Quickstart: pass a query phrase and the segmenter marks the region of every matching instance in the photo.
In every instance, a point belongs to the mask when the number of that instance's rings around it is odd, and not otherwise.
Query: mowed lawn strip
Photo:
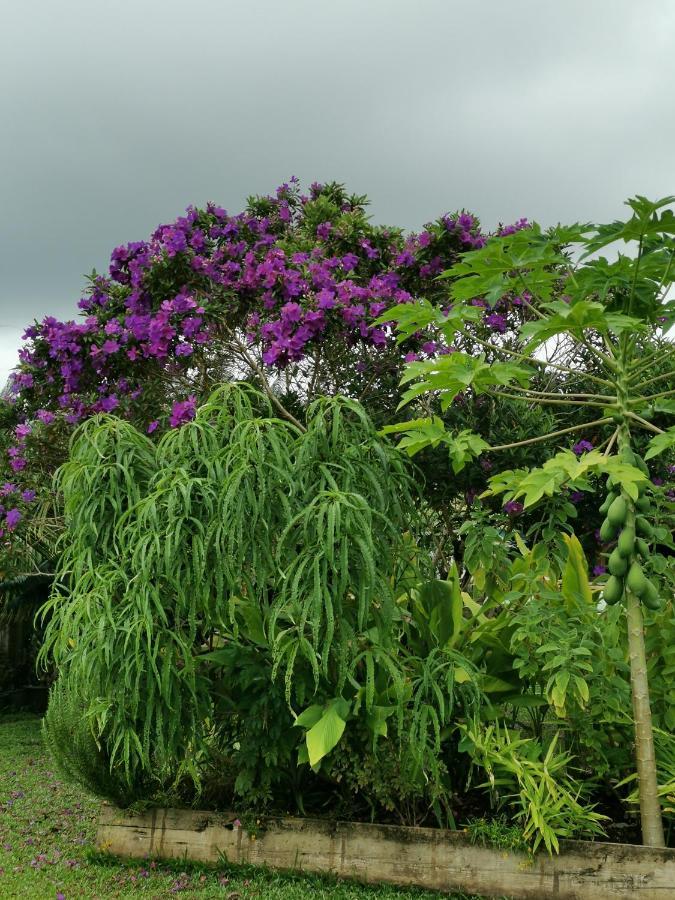
[[[0,897],[4,900],[23,897],[27,900],[71,900],[75,898],[127,898],[139,895],[155,898],[167,898],[177,895],[187,898],[241,900],[264,898],[268,900],[399,900],[471,900],[464,895],[383,887],[369,887],[310,876],[283,875],[249,868],[171,865],[152,861],[130,864],[114,859],[97,858],[95,840],[99,801],[78,787],[63,781],[56,771],[42,740],[39,717],[24,715],[0,715]]]

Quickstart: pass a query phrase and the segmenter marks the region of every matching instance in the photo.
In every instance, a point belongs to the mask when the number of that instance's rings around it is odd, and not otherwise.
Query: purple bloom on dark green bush
[[[594,448],[593,444],[587,440],[583,439],[572,446],[572,451],[578,456],[582,455],[585,452],[591,452]]]
[[[485,316],[484,321],[491,329],[500,333],[505,333],[507,329],[507,321],[505,317],[497,313],[492,313]]]
[[[11,531],[17,526],[21,519],[22,515],[20,511],[16,508],[12,508],[7,512],[5,520],[6,525],[7,529]]]
[[[170,424],[172,428],[179,427],[195,418],[196,410],[196,397],[193,394],[184,401],[177,401],[173,403],[170,419]]]
[[[102,398],[98,405],[102,412],[111,413],[119,404],[119,399],[113,394]]]

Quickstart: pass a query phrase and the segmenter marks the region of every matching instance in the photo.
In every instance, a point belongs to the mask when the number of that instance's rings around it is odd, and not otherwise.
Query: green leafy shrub
[[[80,753],[68,753],[60,722],[78,707],[88,725],[81,741],[92,739],[117,795],[132,799],[173,790],[184,797],[205,788],[215,797],[230,789],[246,804],[293,803],[300,808],[315,782],[332,778],[325,762],[344,734],[359,735],[373,754],[381,741],[399,747],[402,774],[389,793],[440,810],[444,793],[442,747],[447,728],[481,701],[471,662],[443,645],[415,642],[420,623],[403,615],[400,600],[429,568],[410,538],[419,521],[414,487],[403,458],[380,440],[359,404],[342,398],[317,401],[309,410],[306,428],[273,417],[268,399],[246,385],[228,385],[219,390],[188,425],[163,437],[157,447],[128,424],[108,416],[90,420],[75,433],[69,460],[58,473],[69,527],[56,589],[44,612],[49,618],[43,658],[53,658],[60,671],[59,686],[52,695],[47,731],[72,774],[78,772]],[[90,784],[100,768],[82,769],[82,779]],[[221,784],[213,765],[223,765]]]

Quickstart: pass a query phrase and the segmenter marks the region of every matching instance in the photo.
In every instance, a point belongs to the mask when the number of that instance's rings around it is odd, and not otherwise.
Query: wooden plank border
[[[526,855],[471,845],[465,834],[443,830],[291,818],[266,818],[262,832],[254,836],[240,826],[234,814],[158,808],[135,816],[106,805],[102,808],[97,839],[99,849],[124,857],[143,858],[176,858],[214,863],[221,861],[259,865],[276,869],[329,874],[365,882],[385,882],[398,885],[537,900],[632,900],[675,900],[675,850],[596,842],[563,841],[558,857],[539,852],[533,859]]]

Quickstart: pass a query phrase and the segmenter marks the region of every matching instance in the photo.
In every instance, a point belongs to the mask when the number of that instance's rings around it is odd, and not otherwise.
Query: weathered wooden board
[[[265,829],[255,837],[236,824],[236,815],[179,810],[159,809],[135,816],[104,805],[99,824],[98,847],[120,856],[134,857],[183,858],[196,861],[245,863],[281,869],[325,873],[366,882],[385,882],[447,891],[458,890],[490,896],[507,896],[529,900],[631,900],[675,900],[675,851],[605,843],[563,842],[560,855],[551,857],[542,852],[534,857],[471,845],[464,835],[439,829],[402,827],[283,818],[265,820]]]

